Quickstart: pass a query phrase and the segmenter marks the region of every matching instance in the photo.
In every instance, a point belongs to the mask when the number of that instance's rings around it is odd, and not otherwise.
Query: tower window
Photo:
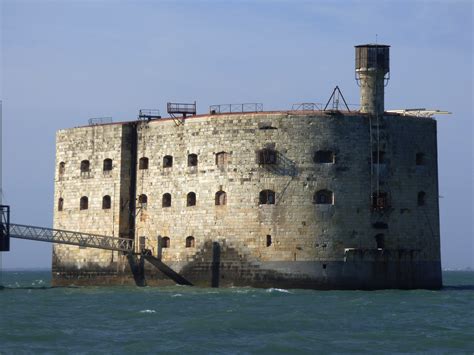
[[[384,234],[378,234],[375,236],[376,244],[378,249],[384,249],[385,245],[384,240]]]
[[[139,159],[139,168],[140,170],[144,170],[148,169],[149,165],[149,159],[147,157],[143,157]]]
[[[226,192],[221,190],[217,192],[216,191],[215,198],[215,205],[226,205],[227,200],[226,197]]]
[[[88,197],[84,196],[80,198],[80,210],[87,210],[88,208]]]
[[[416,153],[415,161],[417,166],[420,166],[425,165],[425,155],[422,153]]]
[[[64,162],[60,162],[59,165],[58,174],[59,172],[59,177],[63,176],[65,172],[65,164]]]
[[[333,204],[333,192],[328,190],[323,189],[316,192],[313,198],[313,203],[318,204]]]
[[[272,239],[271,235],[267,235],[266,238],[266,247],[270,247],[272,244]]]
[[[173,166],[173,157],[169,155],[167,155],[163,157],[163,168],[169,168]]]
[[[276,164],[277,162],[277,153],[275,150],[268,148],[264,148],[266,149],[259,150],[257,153],[257,158],[258,164],[263,165],[267,165]]]
[[[187,206],[195,206],[196,204],[196,194],[193,192],[189,192],[187,195]]]
[[[186,238],[186,242],[185,244],[186,248],[194,248],[195,246],[195,240],[193,236],[189,236]]]
[[[198,156],[195,154],[189,154],[188,157],[188,166],[190,167],[194,167],[198,165]]]
[[[82,160],[80,166],[81,175],[88,174],[90,171],[90,164],[89,160]]]
[[[383,151],[377,150],[372,152],[372,160],[373,164],[385,164],[386,162],[385,152]]]
[[[103,195],[102,204],[102,209],[110,209],[111,207],[111,197],[109,195],[105,195],[104,197]]]
[[[164,193],[162,197],[162,207],[171,207],[171,194],[169,193]]]
[[[147,207],[147,195],[143,194],[141,194],[138,199],[139,207],[143,209],[146,209]]]
[[[108,172],[112,170],[112,159],[105,159],[103,162],[103,170],[104,172]]]
[[[322,150],[315,152],[313,159],[315,163],[335,163],[335,154],[331,151],[325,150]]]
[[[259,195],[259,204],[275,204],[275,192],[271,190],[262,190]]]
[[[161,247],[164,248],[169,248],[170,246],[170,238],[165,236],[161,240]]]
[[[425,200],[426,198],[426,193],[423,191],[419,191],[417,197],[417,205],[420,206],[424,206],[426,202]]]
[[[389,203],[388,194],[385,192],[378,191],[380,192],[374,192],[372,196],[372,208],[376,210],[382,211],[388,208],[389,207]]]
[[[59,198],[58,201],[58,211],[63,211],[64,200],[63,198]]]
[[[225,152],[220,152],[216,154],[216,165],[219,166],[224,166],[228,164],[229,156],[229,154]]]

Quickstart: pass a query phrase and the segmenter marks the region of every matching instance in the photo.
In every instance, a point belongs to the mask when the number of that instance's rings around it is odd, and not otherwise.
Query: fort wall
[[[55,200],[63,199],[63,210],[55,209],[54,228],[134,238],[138,249],[145,248],[197,285],[238,285],[322,288],[436,288],[441,286],[437,176],[436,123],[433,119],[387,115],[377,120],[372,116],[355,113],[340,114],[289,112],[271,112],[196,116],[185,120],[181,125],[172,120],[156,120],[84,127],[59,131],[57,136]],[[53,284],[134,283],[132,271],[136,266],[129,258],[116,252],[86,249],[74,246],[54,245]],[[148,264],[145,268],[146,282],[151,285],[170,282]],[[374,208],[374,193],[385,193],[384,208]],[[262,151],[275,152],[275,161],[262,162]],[[82,160],[90,161],[90,173],[81,173]],[[111,209],[103,209],[103,196],[111,196]],[[104,173],[104,159],[112,159],[112,170]],[[88,196],[88,209],[80,209],[81,196]],[[323,162],[315,157],[317,151],[323,152]],[[60,173],[60,162],[65,162],[64,171]]]

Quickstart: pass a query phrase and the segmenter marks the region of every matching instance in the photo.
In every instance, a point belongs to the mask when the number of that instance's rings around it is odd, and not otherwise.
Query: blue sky
[[[287,109],[295,102],[325,102],[336,84],[341,88],[348,102],[358,104],[359,94],[354,78],[354,45],[376,41],[391,45],[391,80],[386,90],[386,108],[427,107],[452,111],[454,115],[438,117],[442,261],[445,268],[474,267],[473,226],[473,114],[473,1],[465,1],[104,1],[39,1],[1,0],[1,53],[0,92],[3,102],[2,160],[3,202],[11,205],[13,222],[46,226],[52,226],[55,136],[57,130],[86,124],[89,117],[112,116],[115,121],[135,119],[139,108],[157,108],[166,113],[166,101],[198,102],[198,112],[206,112],[209,105],[221,103],[262,102],[265,109]],[[51,245],[13,239],[11,252],[2,254],[4,267],[50,267]]]

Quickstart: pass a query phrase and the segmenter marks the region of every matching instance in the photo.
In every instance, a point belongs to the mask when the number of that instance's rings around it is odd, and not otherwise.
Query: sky
[[[354,79],[354,45],[375,42],[391,45],[391,78],[385,93],[385,109],[395,109],[419,107],[452,111],[452,115],[438,117],[439,178],[442,258],[443,268],[474,268],[473,195],[473,1],[212,1],[44,1],[0,0],[0,84],[0,94],[3,104],[2,139],[2,201],[12,208],[12,222],[50,227],[52,223],[55,162],[55,131],[87,124],[88,118],[110,116],[116,121],[136,119],[139,108],[157,108],[166,114],[166,102],[197,102],[198,113],[205,113],[211,104],[253,102],[263,103],[265,110],[289,109],[294,102],[326,102],[337,84],[350,104],[358,104],[360,91]],[[11,252],[1,254],[3,268],[49,268],[51,264],[51,244],[30,241],[11,240]]]

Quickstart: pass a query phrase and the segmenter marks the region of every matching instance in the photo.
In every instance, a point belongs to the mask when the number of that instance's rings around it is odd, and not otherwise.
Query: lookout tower
[[[360,88],[360,112],[375,115],[383,115],[384,111],[384,88],[388,82],[389,78],[389,50],[390,46],[378,44],[366,44],[355,46],[355,68],[356,80]]]

